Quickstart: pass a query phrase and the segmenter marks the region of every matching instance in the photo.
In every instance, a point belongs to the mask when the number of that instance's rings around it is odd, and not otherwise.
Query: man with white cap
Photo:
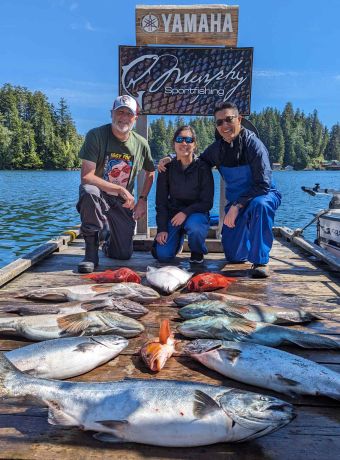
[[[97,267],[99,259],[98,254],[100,240],[108,224],[109,230],[103,245],[103,252],[109,257],[124,260],[131,258],[133,247],[133,237],[135,226],[135,221],[141,218],[146,213],[147,197],[154,179],[154,166],[147,140],[132,130],[138,116],[136,100],[127,95],[116,97],[111,111],[112,123],[108,124],[90,130],[87,134],[79,155],[82,160],[81,179],[77,208],[81,218],[81,230],[85,240],[85,258],[78,266],[78,272],[83,273],[90,273]],[[136,205],[133,194],[134,184],[136,176],[143,169],[145,173],[143,188]]]

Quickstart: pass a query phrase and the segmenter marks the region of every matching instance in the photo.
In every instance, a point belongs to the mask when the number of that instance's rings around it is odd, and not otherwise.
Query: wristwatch
[[[141,199],[145,201],[147,201],[147,196],[143,195],[141,195],[140,194],[139,199]]]
[[[235,202],[232,203],[232,206],[234,206],[238,208],[238,209],[242,209],[243,207],[243,205],[235,201]]]

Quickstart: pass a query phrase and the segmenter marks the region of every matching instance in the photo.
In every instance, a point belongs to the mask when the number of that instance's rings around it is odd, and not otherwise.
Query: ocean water
[[[79,171],[0,171],[0,268],[50,239],[59,236],[65,230],[71,228],[80,223],[79,216],[75,208],[78,196],[78,190],[80,175]],[[301,186],[313,187],[315,183],[320,183],[321,188],[335,188],[340,189],[340,171],[277,171],[273,173],[276,185],[282,194],[282,203],[276,214],[275,225],[293,228],[302,227],[308,223],[316,212],[327,207],[330,200],[329,196],[319,196],[313,197],[301,191]],[[149,198],[149,226],[155,226],[155,187],[153,187]],[[215,186],[215,194],[214,207],[210,214],[218,214],[219,204],[219,173],[214,170]],[[305,230],[305,236],[312,241],[316,238],[316,227],[313,225]]]

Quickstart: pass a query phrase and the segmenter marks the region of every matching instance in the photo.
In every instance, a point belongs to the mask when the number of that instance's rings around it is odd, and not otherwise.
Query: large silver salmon
[[[20,370],[28,373],[32,376],[49,379],[65,379],[77,376],[85,373],[111,360],[127,347],[128,343],[127,339],[119,336],[111,335],[106,336],[84,337],[73,337],[56,339],[37,343],[25,346],[5,353],[6,357]]]
[[[268,346],[274,347],[286,344],[293,344],[305,348],[319,348],[340,349],[340,342],[326,336],[310,332],[307,328],[296,330],[288,327],[259,322],[255,322],[237,318],[238,319],[220,315],[215,317],[209,316],[204,316],[190,320],[185,321],[181,324],[177,328],[180,333],[187,337],[196,338],[211,338],[235,341],[248,341]]]
[[[340,374],[309,360],[283,351],[253,343],[239,343],[228,341],[198,339],[188,344],[184,351],[198,361],[225,376],[244,383],[273,390],[292,396],[299,394],[304,394],[317,396],[321,394],[340,401]]]
[[[193,319],[202,316],[214,316],[223,315],[238,318],[244,317],[242,318],[252,321],[257,321],[276,324],[287,324],[311,321],[314,317],[310,314],[300,309],[294,310],[288,308],[250,305],[239,305],[230,301],[211,300],[207,299],[196,303],[189,304],[179,309],[179,315],[185,319]]]
[[[110,296],[126,298],[137,301],[137,302],[146,303],[159,298],[160,296],[156,291],[149,287],[136,283],[114,283],[110,284],[94,284],[74,285],[52,288],[46,288],[34,290],[20,295],[17,297],[23,297],[32,300],[51,301],[56,302],[79,301],[89,301],[93,299],[103,299]]]
[[[84,313],[76,313],[69,315],[41,315],[22,317],[4,317],[0,318],[0,329],[1,333],[19,335],[31,340],[36,341],[54,339],[62,337],[71,337],[85,335],[117,334],[126,337],[133,337],[138,335],[144,331],[144,326],[135,319],[112,312],[93,311]]]
[[[67,382],[39,379],[25,375],[16,369],[4,356],[0,354],[0,396],[17,397],[33,396],[44,402],[49,408],[48,422],[52,424],[67,426],[76,426],[97,432],[95,437],[100,440],[110,442],[132,442],[163,446],[184,447],[199,446],[222,442],[241,442],[265,435],[289,423],[294,416],[292,405],[276,398],[228,388],[200,383],[156,380],[127,380],[103,383],[89,383]]]

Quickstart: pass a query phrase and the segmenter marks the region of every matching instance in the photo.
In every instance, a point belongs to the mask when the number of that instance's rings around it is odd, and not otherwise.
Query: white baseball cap
[[[121,95],[123,96],[119,96],[114,100],[112,110],[116,110],[121,107],[125,107],[129,109],[133,114],[135,117],[137,114],[137,103],[134,98],[128,95]]]

